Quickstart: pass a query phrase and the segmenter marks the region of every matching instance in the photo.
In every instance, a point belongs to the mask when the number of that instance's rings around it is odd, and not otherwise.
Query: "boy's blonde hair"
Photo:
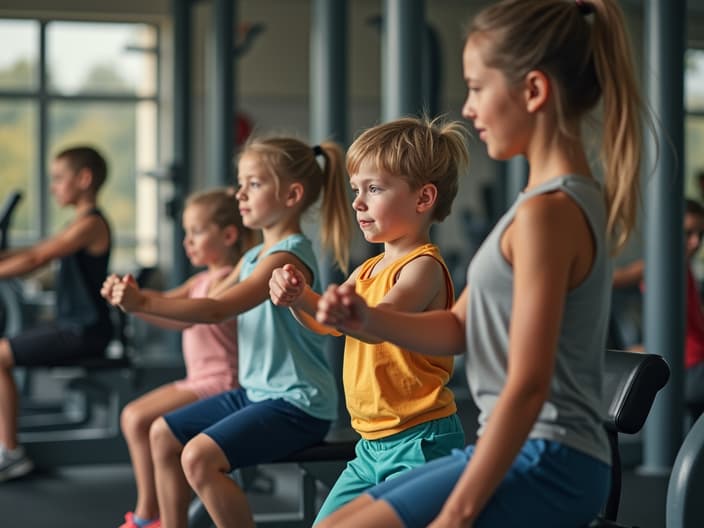
[[[256,154],[279,184],[289,181],[302,183],[304,190],[301,212],[305,211],[317,201],[323,190],[321,213],[321,239],[323,247],[332,250],[336,262],[341,270],[346,273],[348,268],[349,249],[352,227],[352,220],[344,168],[344,155],[340,146],[333,142],[324,142],[317,146],[313,147],[295,137],[252,137],[244,146],[238,156]],[[318,162],[319,157],[323,159],[322,167]]]
[[[348,150],[347,155],[347,169],[350,174],[358,173],[362,164],[370,164],[378,170],[403,178],[414,191],[427,183],[434,184],[438,192],[432,219],[436,221],[442,221],[449,215],[452,203],[457,194],[459,174],[466,170],[469,160],[467,145],[468,132],[464,125],[457,121],[446,122],[439,118],[431,120],[427,117],[417,118],[408,117],[399,119],[370,128],[357,137]]]

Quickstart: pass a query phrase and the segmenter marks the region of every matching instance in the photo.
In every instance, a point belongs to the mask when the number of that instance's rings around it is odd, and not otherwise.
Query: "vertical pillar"
[[[346,0],[313,0],[312,5],[312,16],[310,49],[311,69],[310,119],[311,139],[315,143],[328,139],[336,140],[344,147],[347,143],[347,118],[348,114],[347,75],[347,15],[348,9]],[[336,378],[339,393],[338,408],[338,419],[333,425],[333,429],[338,431],[350,427],[350,419],[344,403],[342,380],[342,364],[344,349],[344,337],[327,337],[326,356]],[[332,256],[325,253],[320,260],[321,279],[324,286],[330,283],[341,283],[346,278],[335,265]]]
[[[234,181],[233,159],[234,149],[235,105],[235,82],[234,35],[236,26],[236,1],[230,0],[214,0],[213,9],[213,37],[214,67],[210,84],[212,111],[212,161],[211,165],[213,173],[208,179],[215,185],[233,185]]]
[[[422,75],[423,40],[426,34],[425,21],[425,7],[424,0],[383,0],[384,12],[382,18],[382,56],[381,60],[382,102],[382,121],[388,121],[408,115],[417,115],[423,110]]]
[[[655,167],[654,174],[646,179],[645,251],[645,301],[644,310],[645,350],[665,356],[671,368],[671,380],[657,397],[645,427],[643,471],[651,473],[668,473],[673,463],[680,445],[683,431],[683,360],[685,319],[684,272],[687,265],[684,260],[683,221],[683,117],[683,90],[685,19],[685,2],[681,0],[649,0],[646,5],[644,40],[646,44],[647,100],[659,121],[654,137],[646,138],[646,170]]]
[[[508,161],[507,166],[506,191],[505,198],[505,211],[512,205],[518,195],[524,188],[528,181],[528,177],[529,169],[527,161],[523,156],[517,156]]]
[[[181,217],[184,201],[190,187],[191,137],[191,66],[190,62],[191,52],[190,0],[172,0],[173,20],[173,46],[174,52],[173,85],[174,110],[173,123],[173,156],[172,175],[173,195],[168,206],[168,213],[172,221],[173,228],[172,259],[171,286],[183,282],[188,274],[188,263],[180,242],[184,236],[181,224]]]
[[[40,132],[37,150],[37,178],[35,182],[39,190],[37,207],[39,212],[38,232],[41,239],[49,236],[49,180],[47,172],[50,126],[49,128],[48,89],[48,71],[46,34],[47,21],[40,21],[40,30],[39,61],[40,67],[39,86],[40,102],[38,110],[38,120],[37,125]]]

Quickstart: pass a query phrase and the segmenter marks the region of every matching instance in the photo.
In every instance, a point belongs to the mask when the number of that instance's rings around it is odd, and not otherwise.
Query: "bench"
[[[653,354],[607,350],[605,357],[604,390],[607,405],[604,424],[610,442],[612,458],[612,482],[607,503],[602,513],[587,528],[625,528],[617,520],[621,491],[621,461],[618,442],[619,434],[634,434],[641,430],[649,413],[657,392],[668,382],[670,371],[669,366],[661,356]],[[295,528],[310,527],[315,517],[316,481],[331,485],[349,460],[354,457],[354,440],[332,440],[295,453],[275,463],[296,463],[300,468],[302,481],[298,511],[287,515],[278,514],[255,516],[256,525],[270,528]],[[210,520],[201,502],[196,497],[189,510],[189,528],[210,528]],[[336,474],[321,476],[318,470],[322,467],[335,468]],[[701,427],[704,438],[704,422]]]

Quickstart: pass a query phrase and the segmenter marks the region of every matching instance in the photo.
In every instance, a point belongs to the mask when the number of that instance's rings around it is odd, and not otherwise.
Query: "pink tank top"
[[[219,324],[196,324],[183,331],[182,340],[182,347],[186,370],[186,379],[176,383],[181,387],[194,391],[201,398],[238,387],[237,368],[237,329],[236,318],[231,318]],[[200,298],[207,297],[211,281],[222,278],[231,272],[232,268],[225,268],[218,273],[213,275],[206,271],[199,273],[189,294],[189,298]]]

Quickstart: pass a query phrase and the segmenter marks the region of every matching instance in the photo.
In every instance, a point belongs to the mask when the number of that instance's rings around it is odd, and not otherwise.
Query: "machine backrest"
[[[653,402],[658,391],[665,386],[669,378],[670,370],[666,361],[659,355],[644,353],[611,350],[607,350],[605,357],[605,367],[604,390],[608,407],[605,424],[607,428],[617,432],[632,434],[637,432],[642,428],[649,413]]]
[[[604,376],[604,394],[607,407],[604,422],[610,445],[612,458],[611,477],[611,489],[603,513],[595,521],[590,524],[590,528],[602,528],[620,526],[615,523],[618,513],[621,491],[622,471],[618,440],[618,433],[635,434],[643,427],[658,391],[668,382],[670,371],[667,362],[659,355],[625,351],[607,350],[605,355]]]

